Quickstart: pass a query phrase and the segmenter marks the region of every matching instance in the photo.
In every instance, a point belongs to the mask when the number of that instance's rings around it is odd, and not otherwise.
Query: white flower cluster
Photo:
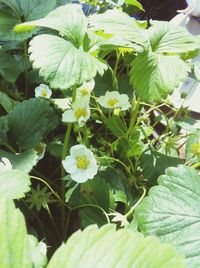
[[[77,89],[76,96],[76,100],[72,103],[71,108],[66,110],[63,114],[62,117],[62,121],[65,122],[78,122],[78,123],[80,127],[84,126],[84,125],[90,117],[90,106],[89,108],[90,95],[93,89],[95,84],[94,80],[89,81],[91,82],[87,82],[83,83],[83,85]]]

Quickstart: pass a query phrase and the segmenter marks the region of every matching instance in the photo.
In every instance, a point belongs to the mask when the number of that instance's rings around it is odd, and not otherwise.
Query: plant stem
[[[146,194],[146,190],[147,189],[143,188],[143,193],[139,200],[133,205],[129,211],[125,214],[126,218],[129,218],[131,216],[135,209],[141,202],[145,196]]]
[[[72,127],[72,123],[69,123],[67,129],[64,140],[62,155],[62,160],[64,160],[66,156],[68,151],[69,143]],[[64,203],[65,203],[65,182],[63,179],[65,175],[65,170],[62,164],[61,165],[61,198]],[[63,205],[61,208],[61,213],[62,229],[63,239],[65,239],[65,223],[66,213],[65,208]],[[75,101],[76,97],[76,87],[74,87],[72,94],[72,103]]]
[[[137,100],[135,108],[133,112],[129,128],[127,132],[127,137],[133,129],[134,126],[137,119],[137,116],[140,104],[140,99],[138,96],[138,100]]]

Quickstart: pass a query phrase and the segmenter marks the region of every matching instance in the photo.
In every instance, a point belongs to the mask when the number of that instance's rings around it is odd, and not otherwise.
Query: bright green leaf
[[[181,268],[185,267],[183,258],[177,254],[173,247],[169,245],[161,244],[159,242],[155,237],[148,237],[144,238],[141,234],[130,230],[124,229],[116,231],[115,229],[115,225],[106,225],[99,229],[94,225],[85,229],[83,232],[79,231],[72,235],[65,245],[63,243],[53,256],[47,268],[53,268],[57,267],[62,268],[70,268],[74,267],[79,268],[100,268],[104,267],[127,268],[131,267],[134,268],[144,267],[153,268]]]
[[[149,196],[145,198],[141,204],[136,210],[136,217],[139,228],[145,235],[156,235],[160,238],[162,242],[168,242],[176,246],[178,251],[186,256],[187,267],[192,268],[200,267],[200,246],[199,248],[200,226],[200,177],[194,169],[181,165],[176,168],[168,168],[165,175],[160,176],[158,181],[159,185],[150,189]]]
[[[19,210],[14,207],[14,204],[10,199],[0,197],[0,249],[1,247],[0,254],[0,268],[32,268],[32,265],[30,256],[28,239],[26,231],[26,227],[24,218],[22,214]]]
[[[136,7],[141,10],[144,11],[144,9],[140,2],[139,2],[136,0],[125,0],[125,1],[128,5],[132,5],[132,6]]]
[[[51,87],[54,88],[66,89],[74,85],[81,85],[84,81],[88,81],[95,77],[97,72],[102,75],[107,66],[96,58],[81,49],[77,49],[74,45],[66,40],[56,36],[44,34],[34,37],[30,44],[30,48],[29,50],[31,54],[30,58],[33,62],[33,68],[40,68],[40,75],[44,77],[47,82],[49,82]]]
[[[168,56],[154,53],[149,51],[150,52],[145,52],[136,57],[136,58],[132,63],[131,76],[130,81],[134,88],[138,96],[140,96],[142,100],[149,103],[154,102],[159,102],[169,94],[171,94],[175,88],[179,86],[180,82],[184,81],[188,75],[189,69],[188,65],[186,63],[176,56]],[[140,78],[142,74],[142,79]]]
[[[135,43],[139,45],[138,50],[143,50],[143,48],[148,46],[147,38],[146,38],[144,30],[140,28],[133,18],[132,18],[127,14],[119,10],[115,9],[113,10],[109,10],[102,14],[95,14],[91,16],[89,21],[92,26],[94,31],[103,31],[107,34],[112,34],[114,38],[118,38],[118,40],[123,39],[123,43],[126,40]]]
[[[168,22],[160,21],[156,21],[158,22],[153,22],[153,26],[148,29],[148,33],[152,49],[152,50],[157,52],[158,53],[165,53],[175,55],[191,52],[199,49],[200,45],[198,39],[187,31],[187,30],[180,26],[176,26]]]
[[[16,199],[24,197],[26,192],[28,192],[30,189],[30,179],[28,175],[22,171],[18,170],[10,169],[12,170],[0,171],[0,196],[4,196],[7,198]]]

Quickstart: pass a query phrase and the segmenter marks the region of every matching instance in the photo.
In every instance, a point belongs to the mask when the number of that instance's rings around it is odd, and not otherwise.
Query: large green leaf
[[[174,88],[178,87],[181,82],[185,80],[189,72],[189,68],[186,63],[176,56],[168,56],[159,54],[149,51],[150,52],[145,52],[136,57],[136,58],[132,63],[131,76],[130,81],[134,88],[138,96],[140,96],[143,101],[150,102],[159,102],[169,94],[173,92]],[[142,74],[142,79],[140,78]]]
[[[30,99],[16,105],[10,113],[9,112],[8,119],[9,130],[8,134],[10,142],[19,148],[19,152],[24,149],[29,149],[34,147],[41,141],[45,134],[46,134],[55,127],[57,123],[57,118],[56,120],[55,114],[48,101],[40,98],[36,98],[34,99]]]
[[[11,200],[0,197],[0,202],[0,258],[0,268],[32,268],[31,260],[30,256],[28,239],[26,231],[26,227],[23,215],[19,210],[14,207],[14,203]]]
[[[187,267],[193,268],[200,267],[200,177],[194,169],[181,165],[176,168],[168,168],[165,175],[160,176],[158,181],[159,185],[150,189],[149,196],[145,198],[141,204],[136,210],[136,217],[139,228],[145,235],[156,235],[164,242],[169,242],[176,246],[177,250],[186,256]]]
[[[74,44],[74,46],[78,47],[81,45],[86,32],[87,26],[87,20],[82,10],[81,5],[69,4],[67,4],[67,5],[59,7],[51,12],[44,18],[39,20],[24,23],[16,26],[15,29],[16,32],[21,32],[28,31],[38,26],[45,27],[47,27],[58,31],[67,38]]]
[[[106,34],[109,34],[120,39],[127,40],[131,42],[135,43],[141,46],[141,48],[143,47],[147,47],[148,43],[144,30],[140,28],[133,18],[132,18],[127,14],[119,10],[115,9],[113,10],[109,10],[102,14],[95,14],[91,16],[89,21],[92,26],[94,31],[99,31],[103,30]]]
[[[30,189],[30,179],[28,175],[22,171],[18,170],[10,169],[12,170],[0,171],[0,196],[4,196],[7,198],[16,199],[24,197],[26,192],[28,192]]]
[[[63,243],[53,256],[48,265],[47,268],[53,268],[57,267],[62,268],[70,268],[74,267],[79,268],[104,268],[102,267],[111,268],[111,267],[118,268],[130,268],[128,267],[137,268],[141,267],[156,268],[181,268],[185,267],[183,258],[177,254],[173,247],[169,245],[161,244],[159,242],[155,237],[147,237],[145,238],[139,233],[124,229],[116,231],[115,225],[106,225],[99,229],[94,225],[85,229],[83,232],[79,231],[72,235],[65,245]]]
[[[198,39],[194,36],[190,34],[187,30],[180,26],[176,26],[169,23],[169,22],[160,21],[158,22],[153,22],[153,26],[148,29],[148,33],[152,49],[152,50],[157,52],[158,53],[180,54],[189,52],[194,51],[198,49],[200,49],[200,45]]]
[[[49,82],[51,87],[54,88],[66,89],[74,85],[78,84],[78,85],[95,77],[97,72],[102,75],[107,66],[96,58],[88,53],[83,51],[83,49],[78,49],[70,42],[66,40],[56,36],[44,34],[35,37],[30,43],[30,48],[29,50],[31,54],[30,58],[33,62],[33,67],[40,69],[40,75],[44,77],[47,82]]]

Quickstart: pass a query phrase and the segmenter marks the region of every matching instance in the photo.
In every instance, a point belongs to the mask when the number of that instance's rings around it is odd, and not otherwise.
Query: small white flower
[[[72,98],[71,100],[70,96],[69,98],[60,98],[54,99],[52,100],[54,104],[57,108],[62,110],[64,111],[68,109],[70,109],[71,105]]]
[[[76,99],[81,99],[83,97],[90,97],[90,95],[92,91],[94,88],[95,84],[94,80],[92,80],[88,82],[84,82],[81,87],[77,88],[76,97]]]
[[[48,86],[44,84],[40,84],[39,86],[35,88],[35,97],[38,97],[47,98],[47,99],[51,97],[52,93],[52,91]]]
[[[89,179],[93,179],[95,175],[96,175],[98,170],[98,166],[95,158],[92,152],[84,145],[76,145],[70,148],[70,155],[65,158],[62,162],[63,166],[66,171],[66,172],[70,173],[71,179],[79,183],[81,183],[85,182]]]
[[[2,159],[1,157],[0,166],[0,172],[5,171],[11,170],[12,169],[12,165],[9,159],[8,159],[4,157]]]
[[[90,109],[88,101],[89,101],[87,97],[85,98],[79,99],[72,103],[72,109],[69,109],[62,114],[62,121],[65,122],[78,122],[81,128],[90,117]]]
[[[119,94],[119,92],[117,91],[107,91],[105,95],[106,96],[100,96],[98,99],[99,104],[103,107],[106,108],[112,109],[119,108],[122,110],[126,110],[129,109],[130,105],[129,99],[127,95],[125,94]]]

